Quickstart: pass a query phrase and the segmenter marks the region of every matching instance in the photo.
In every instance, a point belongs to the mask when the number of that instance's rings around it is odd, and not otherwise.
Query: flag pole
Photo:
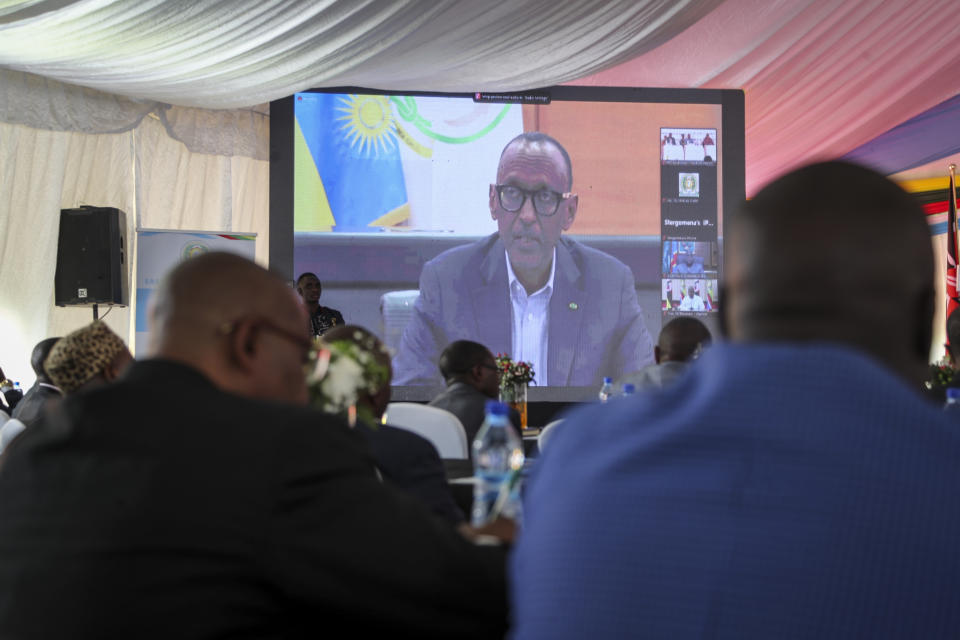
[[[960,308],[960,287],[957,275],[958,251],[960,236],[958,232],[956,200],[956,186],[955,163],[948,166],[949,172],[949,179],[947,205],[947,267],[945,289],[947,300],[945,327],[949,325],[949,318],[954,311]],[[950,337],[947,332],[945,343],[945,356],[952,361]]]
[[[949,176],[948,199],[948,210],[957,211],[956,204],[956,177],[955,175],[956,165],[952,163],[948,166],[950,177]],[[960,225],[958,225],[955,217],[952,222],[952,226],[950,230],[954,238],[954,247],[960,248],[960,244],[957,243],[960,238]],[[955,288],[955,296],[960,294],[960,282],[958,282]]]

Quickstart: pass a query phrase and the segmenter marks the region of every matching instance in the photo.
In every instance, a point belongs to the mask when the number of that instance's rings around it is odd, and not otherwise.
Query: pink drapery
[[[795,166],[818,159],[841,156],[916,115],[960,93],[960,48],[956,47],[958,6],[950,0],[885,1],[881,0],[836,1],[826,0],[726,0],[721,6],[664,45],[631,61],[570,84],[744,88],[746,99],[746,184],[748,196],[769,180]]]

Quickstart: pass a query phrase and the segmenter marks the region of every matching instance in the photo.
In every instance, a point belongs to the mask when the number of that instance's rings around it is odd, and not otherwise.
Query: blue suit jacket
[[[831,638],[956,638],[960,630],[960,424],[866,356],[846,348],[821,345],[715,345],[672,387],[585,409],[570,416],[535,465],[525,496],[525,520],[511,566],[515,638]]]
[[[632,274],[626,266],[611,256],[562,237],[557,246],[554,288],[549,307],[548,380],[551,386],[599,386],[603,376],[617,377],[653,362],[652,341],[643,321]],[[437,364],[441,352],[450,343],[461,338],[482,343],[494,353],[512,353],[512,314],[504,247],[496,233],[478,242],[448,250],[426,264],[420,277],[420,293],[410,321],[404,330],[394,365],[394,385],[442,384]]]

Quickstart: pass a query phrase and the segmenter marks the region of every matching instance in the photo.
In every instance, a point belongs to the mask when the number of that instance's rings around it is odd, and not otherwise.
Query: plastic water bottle
[[[601,403],[607,402],[614,394],[613,380],[609,377],[604,377],[602,386],[599,392],[599,399]]]
[[[953,413],[960,414],[960,388],[955,388],[951,387],[946,389],[946,402],[944,406],[944,410]]]
[[[635,385],[629,383],[623,384],[622,393],[623,397],[628,397],[634,395],[635,391]]]
[[[486,417],[473,443],[473,452],[475,480],[474,489],[474,501],[471,516],[472,526],[482,526],[500,515],[519,521],[521,516],[520,485],[520,477],[524,464],[523,443],[509,422],[509,410],[506,404],[491,400],[486,403]]]

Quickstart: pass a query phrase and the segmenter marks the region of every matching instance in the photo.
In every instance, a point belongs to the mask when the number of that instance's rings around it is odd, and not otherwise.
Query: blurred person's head
[[[322,286],[317,276],[311,272],[305,272],[299,276],[296,282],[296,290],[305,303],[309,305],[318,304],[320,298],[322,294]]]
[[[924,379],[931,343],[934,293],[932,249],[925,217],[915,199],[880,174],[853,164],[837,161],[809,165],[775,180],[728,218],[725,245],[726,266],[724,276],[726,292],[722,299],[722,318],[731,341],[836,342],[858,348],[917,385]]]
[[[682,316],[671,320],[664,326],[659,335],[657,344],[654,348],[654,355],[657,363],[672,361],[677,362],[684,362],[689,360],[703,348],[711,342],[711,334],[705,325],[694,317]]]
[[[577,214],[578,197],[570,192],[572,184],[572,166],[567,152],[557,140],[543,133],[526,132],[511,140],[502,151],[497,173],[497,183],[489,186],[489,205],[492,217],[497,221],[499,236],[504,245],[513,270],[521,284],[531,293],[542,287],[548,280],[552,264],[554,249],[562,233],[570,228]]]
[[[334,349],[340,364],[332,360],[324,380],[334,384],[340,392],[347,391],[347,395],[355,398],[359,416],[367,416],[374,421],[379,421],[386,410],[391,398],[390,384],[392,379],[391,357],[389,351],[378,337],[363,327],[352,325],[340,325],[326,332],[322,337],[321,348]],[[344,382],[353,385],[353,389],[347,390],[342,389]],[[342,376],[343,381],[326,379]],[[344,407],[334,407],[339,411]]]
[[[200,371],[221,389],[241,395],[296,404],[306,404],[307,394],[304,368],[312,344],[305,328],[307,324],[306,310],[282,278],[246,259],[230,253],[212,252],[185,261],[169,272],[151,300],[150,321],[150,354],[154,357],[182,362]]]
[[[439,367],[444,380],[449,385],[459,381],[474,387],[490,398],[497,398],[499,393],[499,372],[494,357],[486,347],[479,343],[467,340],[458,340],[447,346],[441,354],[439,361]]]
[[[111,382],[119,377],[126,369],[132,360],[132,355],[122,340],[102,321],[98,320],[55,341],[41,367],[46,373],[47,378],[66,395]]]
[[[45,361],[53,347],[61,338],[59,337],[51,337],[38,342],[33,349],[31,355],[31,366],[35,373],[38,382],[50,383],[50,380],[43,366]]]

